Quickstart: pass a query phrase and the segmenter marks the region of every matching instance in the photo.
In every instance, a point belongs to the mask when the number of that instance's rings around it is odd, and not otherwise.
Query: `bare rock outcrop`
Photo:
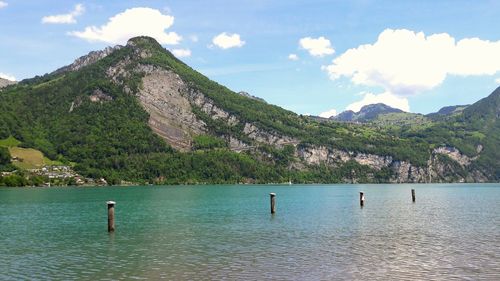
[[[187,89],[186,94],[188,98],[191,103],[199,108],[205,113],[215,120],[220,119],[226,121],[228,125],[233,126],[239,123],[239,121],[237,117],[233,115],[219,107],[209,98],[200,92],[196,90],[192,89]]]
[[[108,94],[104,92],[100,89],[95,89],[91,95],[89,97],[90,101],[93,102],[98,102],[100,103],[113,100],[113,97]]]
[[[200,134],[206,133],[205,123],[197,118],[193,112],[189,101],[185,96],[181,94],[185,89],[185,85],[178,75],[170,71],[158,69],[149,69],[142,80],[142,87],[137,94],[141,104],[150,115],[149,124],[153,131],[166,140],[173,147],[182,151],[186,151],[191,149],[193,137]]]
[[[327,164],[344,163],[350,160],[353,160],[362,165],[366,165],[376,170],[379,170],[385,167],[389,167],[393,162],[392,156],[381,156],[372,154],[348,152],[342,150],[334,149],[330,149],[326,147],[322,146],[319,147],[313,146],[311,147],[302,147],[297,150],[297,156],[304,160],[308,164],[318,165],[322,163]]]
[[[77,59],[71,64],[58,69],[56,71],[52,72],[56,74],[67,72],[74,71],[81,69],[81,68],[92,64],[98,61],[107,56],[113,52],[122,48],[123,48],[123,46],[117,45],[118,46],[110,47],[106,47],[105,49],[98,51],[93,51],[84,56],[81,57]]]
[[[296,152],[296,156],[304,160],[307,164],[312,165],[327,164],[331,165],[338,162],[346,162],[351,159],[351,156],[346,152],[338,150],[332,149],[322,146],[311,146],[309,147],[298,147]]]
[[[458,149],[454,147],[450,147],[446,146],[447,147],[439,147],[434,149],[433,152],[435,154],[440,154],[448,156],[448,157],[457,162],[462,166],[466,166],[470,165],[472,161],[477,159],[477,156],[472,158],[465,155],[461,153]],[[478,153],[482,150],[482,146],[478,146],[478,150],[477,148]]]
[[[296,145],[301,142],[294,138],[274,133],[258,128],[257,126],[251,123],[245,123],[243,131],[248,137],[258,142],[276,146],[277,147],[282,147],[288,144],[292,145]]]
[[[418,183],[441,182],[448,182],[452,181],[459,182],[477,181],[482,179],[486,180],[487,176],[479,175],[477,171],[473,171],[467,177],[464,168],[459,168],[460,171],[456,171],[457,167],[449,164],[440,162],[436,156],[433,154],[425,166],[417,166],[407,161],[396,160],[391,156],[386,156],[363,153],[358,153],[329,148],[322,146],[299,146],[295,155],[309,165],[316,165],[325,164],[331,166],[340,165],[349,161],[355,161],[361,165],[365,165],[374,170],[379,170],[386,168],[392,170],[393,174],[389,181],[393,183]]]
[[[2,78],[0,78],[0,89],[10,85],[16,84],[17,82]]]
[[[429,173],[429,169],[426,167],[421,167],[415,166],[410,163],[406,161],[394,161],[391,165],[391,167],[394,172],[394,176],[391,180],[391,182],[396,183],[426,183],[430,181]]]
[[[238,152],[246,150],[251,148],[252,146],[232,136],[229,136],[228,141],[229,144],[229,148],[233,151]]]

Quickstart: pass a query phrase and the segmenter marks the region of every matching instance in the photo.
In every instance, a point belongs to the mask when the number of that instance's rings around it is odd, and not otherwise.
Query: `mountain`
[[[0,89],[10,85],[16,84],[16,82],[15,81],[11,81],[3,78],[0,78]]]
[[[295,183],[376,182],[470,182],[499,181],[500,175],[495,150],[500,140],[489,131],[498,126],[498,114],[491,106],[491,101],[470,106],[463,113],[445,121],[426,120],[423,124],[386,125],[373,123],[360,124],[328,121],[320,122],[231,90],[209,79],[179,60],[150,37],[137,37],[129,40],[126,45],[92,53],[57,71],[25,80],[0,92],[0,148],[6,142],[2,155],[10,152],[11,162],[18,167],[21,179],[32,177],[37,171],[22,169],[22,159],[15,159],[12,153],[26,149],[43,154],[42,163],[55,163],[73,171],[80,177],[103,183],[118,184],[127,182],[164,184],[213,183],[278,183],[291,181]],[[368,119],[377,112],[379,117],[400,113],[379,114],[390,109],[377,105],[366,109]],[[3,165],[9,167],[9,161],[4,161]]]
[[[359,112],[355,112],[350,110],[345,111],[331,118],[331,119],[339,121],[358,122],[367,122],[376,119],[379,115],[393,113],[400,113],[404,111],[391,107],[382,103],[366,105],[361,108]]]
[[[494,178],[497,182],[500,177],[500,120],[500,87],[498,87],[492,94],[485,98],[464,109],[458,120],[463,121],[467,124],[466,130],[470,131],[475,130],[472,136],[476,137],[476,152],[481,152],[481,155],[477,161],[473,163],[480,170],[486,171],[489,177]]]
[[[438,111],[433,113],[428,114],[425,116],[432,118],[437,118],[449,116],[455,114],[460,114],[463,110],[469,106],[470,105],[456,105],[454,106],[447,106],[442,108]]]

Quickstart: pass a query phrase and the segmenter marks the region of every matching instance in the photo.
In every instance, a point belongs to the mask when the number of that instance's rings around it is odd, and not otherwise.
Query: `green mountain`
[[[176,58],[153,39],[144,36],[130,39],[126,45],[93,52],[50,74],[25,80],[0,92],[0,139],[18,139],[21,147],[38,149],[50,160],[70,166],[81,176],[94,179],[105,178],[109,184],[118,184],[123,181],[145,183],[221,183],[316,182],[407,182],[498,181],[500,166],[496,157],[499,137],[491,133],[492,128],[498,129],[498,109],[488,109],[488,114],[481,108],[493,106],[491,102],[480,101],[452,119],[444,121],[429,121],[422,127],[411,122],[385,125],[381,123],[353,124],[333,121],[319,122],[246,95],[238,94],[200,74]],[[498,90],[488,99],[498,98]]]
[[[330,118],[338,121],[346,121],[351,122],[355,121],[360,122],[366,122],[371,121],[375,119],[380,115],[392,113],[402,113],[403,111],[399,109],[393,108],[389,106],[381,103],[366,105],[361,108],[359,112],[355,112],[351,110],[344,111],[337,115]]]
[[[440,109],[439,111],[425,115],[428,117],[434,119],[445,118],[451,115],[460,114],[463,110],[469,106],[470,105],[456,105],[454,106],[447,106]]]

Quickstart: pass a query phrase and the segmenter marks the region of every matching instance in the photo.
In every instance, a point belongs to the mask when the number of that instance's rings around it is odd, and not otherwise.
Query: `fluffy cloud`
[[[496,79],[495,78],[495,82],[498,84],[500,84],[500,77]]]
[[[114,44],[125,44],[129,38],[137,36],[149,36],[154,38],[161,44],[165,44],[174,45],[179,43],[182,38],[176,32],[165,32],[165,30],[171,27],[174,22],[174,17],[169,15],[162,14],[159,10],[141,7],[128,9],[110,18],[107,23],[99,27],[93,26],[86,27],[83,31],[78,31],[70,32],[71,35],[93,42],[99,41]]]
[[[393,95],[403,97],[416,94],[423,91],[429,90],[441,84],[448,75],[468,76],[473,75],[493,75],[500,70],[500,41],[492,42],[475,38],[467,38],[457,41],[447,33],[434,34],[427,36],[422,32],[418,32],[402,29],[398,30],[386,29],[379,36],[375,43],[358,46],[357,48],[351,49],[334,59],[332,64],[322,68],[328,72],[332,80],[343,76],[350,78],[353,83],[368,86],[382,86],[385,90]]]
[[[212,43],[216,46],[223,49],[227,49],[235,47],[242,47],[245,43],[245,41],[242,41],[239,34],[233,33],[235,34],[229,34],[225,32],[224,32],[212,38]]]
[[[300,38],[299,43],[300,47],[308,51],[310,55],[317,57],[322,57],[326,55],[329,55],[334,54],[335,50],[331,47],[331,42],[327,39],[326,38],[321,36],[321,37],[315,39],[310,37]]]
[[[8,74],[2,73],[0,71],[0,78],[6,79],[12,81],[16,81],[16,78],[13,76]]]
[[[391,92],[386,92],[381,94],[365,93],[363,98],[361,101],[355,102],[347,106],[346,110],[351,110],[357,113],[362,107],[366,105],[379,103],[383,103],[392,107],[400,109],[409,113],[410,109],[408,99],[404,97],[400,97],[390,93]]]
[[[299,59],[298,55],[294,54],[289,54],[288,59],[294,61],[300,60]]]
[[[4,1],[0,1],[0,9],[8,6],[8,3]]]
[[[330,109],[330,110],[320,113],[319,116],[325,118],[329,118],[333,116],[336,116],[337,114],[337,113],[336,109]]]
[[[191,50],[187,49],[173,49],[172,52],[176,57],[181,58],[186,57],[190,57],[191,55]]]
[[[56,15],[46,16],[42,18],[42,23],[55,24],[72,24],[76,23],[76,17],[81,15],[84,13],[85,9],[83,5],[81,4],[77,4],[74,9],[74,10],[66,14],[62,14]]]

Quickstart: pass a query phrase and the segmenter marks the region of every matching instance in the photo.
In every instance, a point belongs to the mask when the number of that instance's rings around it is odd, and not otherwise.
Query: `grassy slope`
[[[12,136],[7,137],[9,138],[4,139],[0,139],[0,147],[15,147],[22,143],[16,139]]]
[[[35,169],[40,168],[44,166],[52,166],[63,165],[61,161],[52,160],[44,156],[44,155],[41,151],[31,148],[17,147],[22,143],[16,139],[12,136],[7,137],[9,138],[4,139],[0,139],[0,147],[3,147],[7,149],[9,153],[9,157],[16,158],[12,163],[15,166],[22,169]]]

